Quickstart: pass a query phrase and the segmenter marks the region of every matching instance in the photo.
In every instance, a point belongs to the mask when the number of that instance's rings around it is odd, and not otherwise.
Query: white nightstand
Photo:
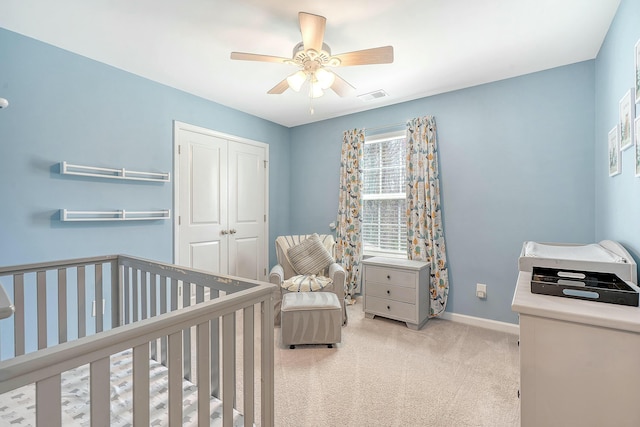
[[[405,322],[407,327],[418,330],[428,321],[429,307],[429,266],[426,262],[380,257],[374,257],[362,260],[363,268],[364,310],[366,318],[373,318],[377,315]]]

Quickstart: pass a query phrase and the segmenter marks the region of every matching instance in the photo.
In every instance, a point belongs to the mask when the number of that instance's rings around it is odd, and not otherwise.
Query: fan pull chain
[[[310,115],[312,115],[314,114],[313,101],[313,95],[312,97],[313,91],[313,80],[312,77],[309,81],[310,89],[309,97],[310,105]]]

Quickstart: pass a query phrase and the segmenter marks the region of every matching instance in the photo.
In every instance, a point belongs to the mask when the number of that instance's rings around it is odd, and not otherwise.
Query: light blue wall
[[[509,308],[517,274],[517,259],[523,241],[589,242],[604,238],[620,240],[636,254],[640,253],[640,229],[632,220],[640,214],[640,198],[634,196],[640,182],[633,174],[631,150],[623,153],[623,175],[610,179],[606,172],[606,133],[615,124],[619,99],[633,83],[633,46],[639,37],[640,5],[637,1],[623,0],[598,59],[573,65],[294,128],[288,129],[19,35],[0,28],[0,96],[10,100],[11,107],[0,112],[0,193],[4,204],[0,210],[0,265],[122,252],[168,262],[172,259],[172,225],[168,222],[101,224],[59,223],[57,209],[165,208],[172,206],[172,185],[77,179],[57,174],[60,161],[172,172],[172,121],[177,120],[270,144],[270,262],[275,263],[272,240],[279,234],[329,232],[328,224],[336,219],[341,132],[354,127],[374,128],[429,114],[436,116],[439,137],[444,221],[450,266],[451,292],[447,311],[509,322],[518,321]],[[488,300],[477,300],[474,290],[477,282],[488,284]]]
[[[640,39],[640,0],[623,0],[614,19],[604,42],[595,62],[595,104],[596,108],[595,121],[595,176],[596,238],[618,240],[631,252],[637,262],[640,262],[640,178],[635,177],[634,152],[633,147],[622,152],[622,174],[612,177],[608,177],[607,133],[617,124],[619,116],[619,102],[627,90],[634,87],[634,46]],[[636,110],[640,110],[640,105],[636,105]],[[637,118],[640,111],[636,111]]]
[[[173,183],[150,183],[60,176],[58,164],[64,160],[71,163],[173,173],[173,121],[177,120],[269,144],[271,164],[270,185],[270,236],[287,233],[289,218],[289,129],[65,51],[0,28],[0,97],[10,100],[10,107],[0,112],[0,192],[2,199],[0,210],[0,265],[7,265],[97,255],[121,253],[169,262],[173,259],[173,221],[98,223],[64,223],[59,221],[58,209],[95,210],[120,209],[143,210],[173,208]],[[274,249],[270,243],[271,259],[275,259]]]
[[[523,241],[592,242],[594,237],[593,173],[594,61],[581,63],[361,113],[294,128],[291,132],[291,168],[292,233],[329,232],[328,224],[336,219],[341,142],[343,130],[357,127],[372,128],[398,123],[417,116],[435,115],[438,129],[443,213],[451,287],[447,311],[490,319],[515,323],[517,319],[510,306],[517,275],[517,260]],[[483,301],[475,297],[475,286],[478,282],[488,284],[488,298]]]

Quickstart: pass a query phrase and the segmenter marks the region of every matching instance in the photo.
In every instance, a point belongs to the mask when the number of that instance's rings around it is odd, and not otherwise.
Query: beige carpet
[[[432,318],[420,331],[410,330],[402,323],[382,318],[366,319],[360,303],[349,307],[349,325],[343,328],[342,343],[332,350],[324,346],[299,346],[291,350],[280,345],[280,328],[275,329],[275,423],[276,427],[339,426],[485,426],[498,427],[519,425],[519,400],[517,396],[519,373],[517,336]]]

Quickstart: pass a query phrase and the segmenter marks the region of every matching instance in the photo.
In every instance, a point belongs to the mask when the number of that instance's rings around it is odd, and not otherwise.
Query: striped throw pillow
[[[334,262],[334,259],[322,243],[317,233],[314,233],[306,239],[294,246],[288,249],[287,255],[295,272],[301,275],[305,275],[317,274]]]

